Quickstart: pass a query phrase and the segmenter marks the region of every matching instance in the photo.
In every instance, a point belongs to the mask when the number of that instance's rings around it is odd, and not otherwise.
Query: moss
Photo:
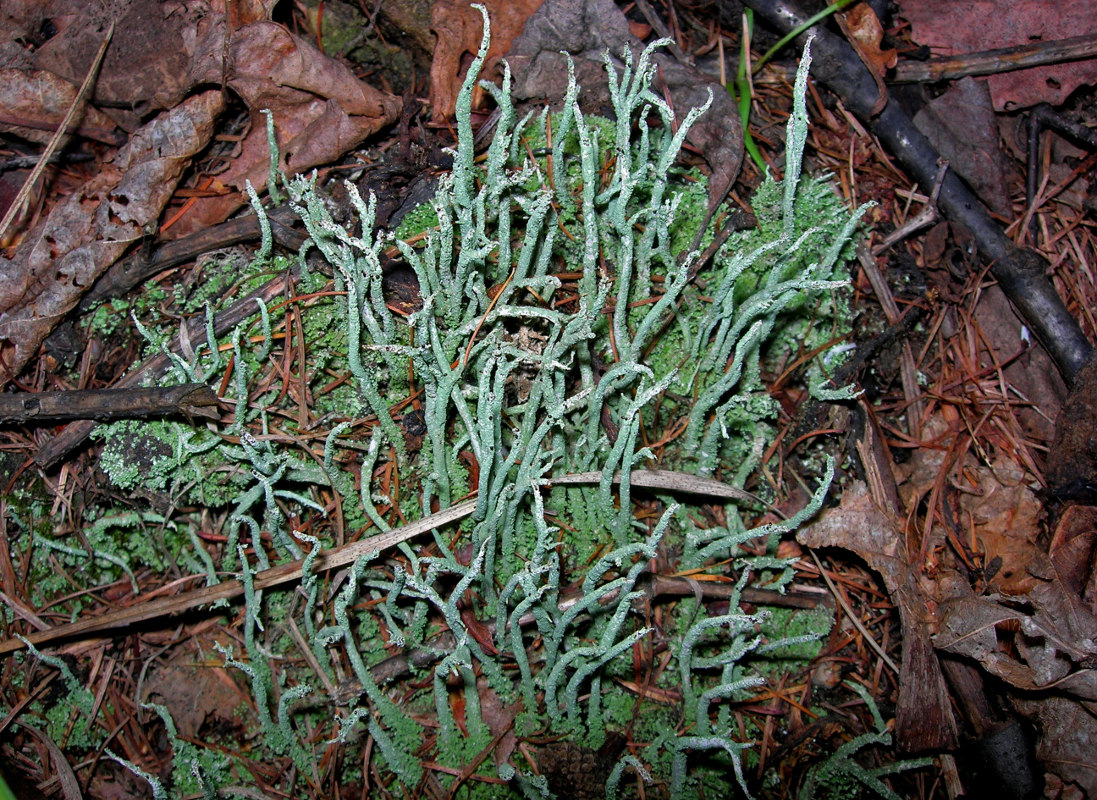
[[[436,228],[439,223],[437,211],[431,202],[425,202],[416,206],[408,213],[404,217],[394,232],[396,239],[409,240],[428,230]]]
[[[104,441],[98,464],[116,486],[129,491],[138,490],[181,503],[199,503],[212,508],[219,508],[229,504],[239,493],[245,482],[237,469],[230,469],[218,447],[222,439],[206,430],[197,430],[172,420],[143,421],[127,420],[102,426],[93,431],[93,436]]]
[[[752,667],[762,674],[776,680],[780,675],[801,673],[807,670],[813,660],[818,657],[824,645],[826,635],[834,625],[835,613],[833,608],[821,604],[812,609],[772,608],[761,628],[760,633],[766,643],[773,643],[807,637],[815,637],[805,641],[794,641],[760,655],[752,660]]]

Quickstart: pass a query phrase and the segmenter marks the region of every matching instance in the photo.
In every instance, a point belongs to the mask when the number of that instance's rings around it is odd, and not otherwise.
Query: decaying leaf
[[[897,471],[903,476],[899,489],[906,508],[917,507],[923,500],[937,509],[934,535],[945,538],[945,519],[955,542],[979,557],[986,568],[986,578],[992,589],[1013,595],[1024,594],[1033,587],[1035,580],[1029,573],[1029,565],[1036,551],[1043,513],[1042,506],[1029,482],[1032,477],[1010,458],[1001,454],[974,453],[965,424],[952,406],[944,406],[941,411],[925,419],[924,434],[927,441],[939,442],[941,447],[921,447]]]
[[[114,20],[116,32],[105,56],[90,100],[92,104],[113,109],[116,120],[129,130],[152,113],[176,106],[194,85],[190,71],[195,48],[207,37],[216,37],[220,28],[218,17],[209,14],[204,4],[185,4],[176,0],[134,0],[89,13],[83,3],[59,9],[61,13],[71,10],[75,16],[73,22],[38,48],[34,55],[36,65],[78,85],[86,74],[101,44],[106,27]]]
[[[203,726],[222,728],[240,725],[242,721],[236,717],[236,710],[248,704],[251,696],[242,690],[225,667],[199,663],[195,653],[183,648],[177,648],[166,661],[153,661],[143,684],[142,702],[160,704],[167,708],[180,736],[192,739],[199,737]]]
[[[1049,487],[1061,496],[1086,498],[1087,488],[1097,484],[1097,394],[1097,357],[1091,357],[1079,372],[1069,395],[1058,416],[1053,443],[1048,455],[1046,473]]]
[[[871,113],[875,115],[882,111],[887,102],[888,96],[883,79],[887,70],[895,67],[898,57],[897,51],[893,49],[885,50],[881,48],[884,31],[879,19],[870,5],[866,2],[859,2],[837,14],[836,17],[842,30],[862,61],[872,74],[877,84],[879,95]]]
[[[204,79],[217,86],[222,82],[222,62],[226,47],[226,0],[203,0],[194,3],[177,0],[130,0],[125,3],[107,3],[93,12],[83,0],[57,0],[48,4],[48,16],[60,30],[33,53],[33,64],[79,86],[97,52],[107,23],[115,21],[115,33],[99,73],[91,102],[100,104],[121,125],[131,131],[151,114],[176,106]],[[231,3],[230,30],[269,18],[273,0]],[[211,67],[215,73],[212,77],[205,74]]]
[[[985,555],[985,562],[997,570],[987,578],[1000,591],[1012,595],[1023,594],[1031,589],[1035,580],[1027,571],[1036,552],[1042,516],[1042,506],[1033,490],[1026,483],[1026,473],[1008,458],[998,457],[990,464],[964,469],[968,482],[959,496],[960,522],[966,533],[970,533]]]
[[[265,186],[269,171],[269,148],[262,108],[274,114],[283,167],[287,174],[304,173],[319,165],[331,163],[396,118],[399,108],[399,99],[359,81],[348,68],[273,22],[257,22],[237,30],[232,37],[227,85],[244,99],[251,112],[251,127],[228,169],[217,176],[221,184],[235,190],[223,196],[202,198],[170,232],[176,238],[220,222],[246,202],[245,185],[249,180],[258,192]]]
[[[915,114],[915,124],[927,137],[943,157],[949,160],[950,168],[956,170],[994,211],[1004,216],[1011,214],[1011,202],[1006,177],[1006,160],[998,139],[998,128],[986,79],[965,78],[956,82],[943,94],[934,98]]]
[[[191,158],[208,144],[223,106],[221,92],[213,90],[193,96],[171,111],[164,113],[137,132],[100,173],[79,190],[57,203],[46,220],[31,232],[12,258],[0,260],[0,387],[12,379],[35,354],[41,341],[64,315],[73,308],[95,279],[144,233],[144,227],[158,218]]]
[[[1035,696],[1013,698],[1013,704],[1015,709],[1034,725],[1037,731],[1036,756],[1046,769],[1044,797],[1069,798],[1097,798],[1097,771],[1093,766],[1093,755],[1097,747],[1097,715],[1092,708],[1062,696],[1051,695],[1043,697]]]
[[[932,613],[933,596],[909,564],[902,522],[875,505],[864,482],[855,482],[844,490],[840,506],[827,512],[797,533],[798,542],[808,547],[840,547],[856,553],[881,575],[890,596],[900,613],[903,638],[903,655],[900,673],[896,733],[900,746],[911,751],[950,749],[958,742],[958,731],[949,696],[931,641],[937,622]]]
[[[348,68],[268,20],[272,3],[266,0],[230,5],[218,0],[194,3],[137,0],[117,8],[116,32],[99,74],[92,100],[105,105],[106,111],[85,119],[110,130],[107,117],[127,130],[134,130],[152,114],[174,106],[201,86],[225,86],[242,97],[251,112],[251,127],[229,169],[217,176],[225,195],[201,199],[169,233],[176,238],[221,221],[245,202],[245,183],[249,179],[258,191],[265,187],[270,159],[262,108],[275,114],[286,169],[301,173],[321,164],[332,163],[375,131],[395,120],[399,99],[360,82]],[[59,33],[42,44],[32,57],[34,67],[79,85],[102,39],[102,28],[111,21],[111,8],[87,15],[84,4],[61,2],[50,6],[50,16],[66,19]]]
[[[79,82],[75,85],[45,70],[1,69],[0,74],[0,132],[14,134],[23,139],[45,145],[52,136],[56,126],[60,125],[77,95]],[[93,107],[86,107],[82,113],[78,131],[81,136],[113,145],[121,144],[121,137],[115,133],[113,120]]]
[[[431,15],[431,27],[437,38],[431,69],[430,101],[434,122],[440,122],[453,116],[457,96],[469,61],[478,51],[483,33],[483,19],[480,12],[464,0],[435,0]],[[527,20],[545,0],[482,0],[491,20],[491,38],[485,64],[480,73],[487,80],[494,76],[499,59],[508,52],[512,43],[521,32]]]
[[[0,386],[18,373],[56,323],[76,304],[95,279],[158,219],[184,168],[207,145],[224,102],[221,91],[191,95],[200,85],[226,85],[246,100],[252,113],[252,127],[232,165],[218,177],[227,194],[199,201],[172,233],[178,237],[221,220],[244,203],[246,181],[262,190],[269,172],[269,147],[260,109],[270,109],[277,117],[284,167],[291,174],[333,161],[396,117],[398,100],[362,83],[345,67],[294,37],[281,26],[263,20],[270,9],[260,1],[233,8],[232,20],[226,19],[224,6],[139,0],[124,7],[96,85],[94,98],[111,106],[110,116],[89,108],[83,124],[112,135],[113,121],[133,130],[145,116],[165,107],[172,109],[136,131],[131,141],[96,178],[57,205],[48,220],[33,231],[0,273]],[[65,79],[79,84],[109,22],[109,9],[97,14],[77,14],[75,8],[58,34],[44,43],[32,56],[38,69],[17,70],[18,80],[4,81],[8,92],[21,90],[23,99],[41,108],[23,108],[5,94],[3,105],[33,119],[66,110],[65,101],[76,89],[66,89]],[[58,3],[49,12],[63,18],[67,7]]]
[[[1059,516],[1049,551],[1052,562],[1066,586],[1085,601],[1091,611],[1097,612],[1097,573],[1094,569],[1094,560],[1097,555],[1097,507],[1090,505],[1068,505]]]
[[[958,581],[948,586],[949,598],[941,603],[941,628],[934,638],[934,646],[976,660],[989,672],[1016,688],[1028,691],[1056,690],[1089,701],[1097,700],[1097,620],[1064,585],[1046,558],[1040,564],[1046,571],[1039,583],[1026,598],[976,597]]]
[[[1097,619],[1056,572],[1049,558],[1035,558],[1033,568],[1039,581],[1026,598],[976,597],[964,581],[953,581],[942,590],[950,598],[940,605],[942,623],[933,645],[977,662],[987,671],[1015,689],[1011,696],[1013,707],[1037,728],[1037,756],[1055,781],[1082,787],[1088,797],[1097,791],[1097,775],[1089,765],[1097,732]]]

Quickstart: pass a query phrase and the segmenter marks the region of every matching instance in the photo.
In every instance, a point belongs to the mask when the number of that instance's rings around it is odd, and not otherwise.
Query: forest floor
[[[166,791],[181,743],[227,762],[220,797],[436,797],[507,796],[491,758],[543,775],[560,796],[602,796],[609,767],[644,744],[630,727],[593,752],[542,736],[516,737],[501,720],[491,746],[456,771],[423,747],[418,785],[400,785],[377,763],[370,735],[352,752],[320,725],[301,734],[324,759],[303,775],[290,756],[262,757],[252,690],[216,648],[244,642],[247,615],[238,607],[198,609],[203,565],[225,554],[229,514],[143,486],[123,490],[107,476],[91,420],[161,413],[244,440],[252,434],[231,431],[232,345],[222,371],[180,394],[135,395],[134,365],[149,355],[141,329],[202,318],[185,300],[210,281],[209,253],[253,256],[262,245],[245,186],[268,184],[267,110],[271,110],[287,173],[316,171],[321,187],[352,181],[376,194],[385,219],[451,165],[459,87],[480,39],[480,13],[457,3],[187,3],[150,2],[108,3],[82,20],[84,4],[13,2],[5,8],[0,144],[0,210],[11,211],[0,237],[0,587],[5,609],[0,660],[0,766],[16,797],[135,798]],[[1097,797],[1090,736],[1095,734],[1097,470],[1097,371],[1078,342],[1097,342],[1097,251],[1093,165],[1097,159],[1092,57],[979,79],[929,70],[938,58],[1014,45],[991,25],[966,21],[953,3],[901,3],[880,22],[863,2],[823,22],[834,39],[856,41],[878,77],[879,102],[899,105],[946,159],[984,205],[998,253],[937,200],[941,185],[922,183],[850,98],[822,80],[808,82],[805,175],[826,173],[849,209],[870,203],[850,269],[853,327],[835,343],[855,345],[840,378],[860,391],[855,399],[816,403],[804,380],[820,352],[796,352],[762,376],[778,410],[773,437],[745,489],[771,500],[750,522],[765,525],[805,507],[817,482],[819,454],[836,456],[840,469],[826,507],[795,534],[743,545],[747,554],[792,559],[783,601],[755,582],[740,599],[744,615],[772,605],[824,608],[831,623],[817,650],[729,705],[739,741],[753,741],[743,783],[758,797],[982,797],[995,785],[998,797]],[[683,157],[726,189],[727,207],[750,226],[754,193],[768,173],[782,178],[799,44],[788,44],[747,80],[736,68],[744,50],[754,65],[778,38],[762,2],[571,3],[547,1],[608,40],[614,25],[643,43],[669,35],[668,55],[732,99],[748,92],[750,153],[737,115],[719,117],[708,150],[689,142]],[[323,442],[343,420],[311,410],[304,372],[304,322],[290,314],[255,385],[289,398],[280,415],[297,418],[305,460],[331,461]],[[124,572],[89,557],[106,508],[133,513],[139,538],[162,544],[167,529],[184,532],[194,555]],[[541,3],[485,3],[494,23],[487,76],[509,52],[517,64],[554,43],[518,38]],[[1030,290],[996,270],[1026,248],[1062,306],[1045,313],[1017,298]],[[305,236],[264,193],[282,271],[288,276]],[[1031,41],[1086,40],[1066,6],[1053,31],[1029,9],[1016,20]],[[728,614],[727,581],[674,574],[710,615]],[[673,705],[675,698],[654,676],[657,653],[641,668],[620,683],[644,702]],[[222,307],[256,288],[273,306],[291,290],[240,281],[209,292]],[[398,273],[385,285],[390,307],[422,305],[418,287]],[[80,114],[46,170],[32,173],[70,107]],[[627,774],[626,796],[665,797],[668,785]],[[486,91],[472,96],[474,128],[489,133],[493,100]],[[432,683],[425,670],[392,692],[397,704]],[[524,86],[528,99],[561,95],[562,84]],[[507,716],[506,704],[484,693],[484,718]],[[636,503],[635,517],[650,529],[656,503]],[[952,40],[952,33],[983,27],[984,43]],[[348,382],[347,372],[327,370],[325,392]],[[19,635],[39,643],[40,660],[24,655]],[[1061,342],[1049,318],[1076,323]],[[120,387],[127,398],[73,393]],[[398,477],[378,472],[387,492],[400,492]],[[154,700],[171,711],[176,731],[149,705]],[[363,470],[366,446],[343,466]],[[304,644],[290,659],[314,665]],[[402,655],[391,637],[382,656]],[[42,568],[59,581],[43,589]]]

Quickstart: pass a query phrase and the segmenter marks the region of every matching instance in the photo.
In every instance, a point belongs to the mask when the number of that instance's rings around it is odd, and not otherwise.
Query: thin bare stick
[[[926,62],[904,61],[897,66],[894,76],[888,79],[893,83],[915,83],[954,80],[964,77],[996,74],[1036,66],[1093,58],[1097,53],[1097,34],[1092,33],[1070,38],[932,59]]]
[[[921,211],[900,227],[885,237],[883,241],[872,249],[872,256],[878,256],[899,241],[934,223],[941,217],[937,207],[937,202],[944,179],[949,167],[949,161],[939,158],[938,165],[938,171],[931,192],[930,197]]]

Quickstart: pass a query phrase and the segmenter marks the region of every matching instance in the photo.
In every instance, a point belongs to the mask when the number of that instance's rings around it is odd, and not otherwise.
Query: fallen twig
[[[889,77],[889,83],[916,83],[958,79],[964,77],[996,74],[1038,66],[1092,58],[1097,56],[1097,35],[1093,33],[1069,38],[931,59],[925,62],[903,61],[897,65],[894,75]]]
[[[95,283],[81,301],[79,307],[80,311],[88,311],[97,303],[112,297],[120,297],[149,278],[167,269],[191,262],[203,254],[219,249],[259,240],[261,233],[259,221],[253,213],[208,228],[180,239],[161,244],[150,253],[141,252],[135,253],[115,263]],[[287,206],[280,206],[266,211],[274,241],[294,252],[300,249],[306,237],[292,228],[297,216]]]
[[[274,279],[215,316],[214,324],[214,336],[224,336],[237,324],[257,311],[256,298],[268,302],[284,291],[290,278],[287,273]],[[39,466],[48,468],[82,443],[92,431],[96,423],[92,421],[82,420],[70,424],[53,439],[44,444],[35,456],[35,460]],[[169,360],[166,355],[160,354],[148,359],[119,381],[113,388],[128,388],[140,386],[146,377],[159,375],[169,366]],[[191,341],[202,340],[206,337],[204,318],[190,320],[185,338]],[[176,350],[179,346],[177,341],[172,347]]]
[[[1046,277],[1048,264],[1037,252],[1017,247],[1008,237],[983,204],[953,172],[949,171],[942,181],[938,204],[945,215],[968,229],[981,253],[991,262],[991,271],[1027,326],[1034,332],[1055,362],[1066,382],[1070,384],[1089,356],[1092,346]],[[871,113],[878,94],[876,83],[855,53],[842,39],[824,30],[814,32],[812,73],[841,96],[845,106],[867,121],[876,135],[923,187],[933,187],[938,169],[939,155],[926,137],[916,129],[909,115],[897,103],[891,102],[874,118]],[[783,31],[793,29],[804,21],[807,15],[791,0],[747,0],[747,4]]]
[[[99,420],[154,417],[173,415],[218,419],[216,395],[207,385],[194,383],[165,387],[139,387],[118,389],[51,391],[0,395],[0,423],[22,423],[42,421]]]

